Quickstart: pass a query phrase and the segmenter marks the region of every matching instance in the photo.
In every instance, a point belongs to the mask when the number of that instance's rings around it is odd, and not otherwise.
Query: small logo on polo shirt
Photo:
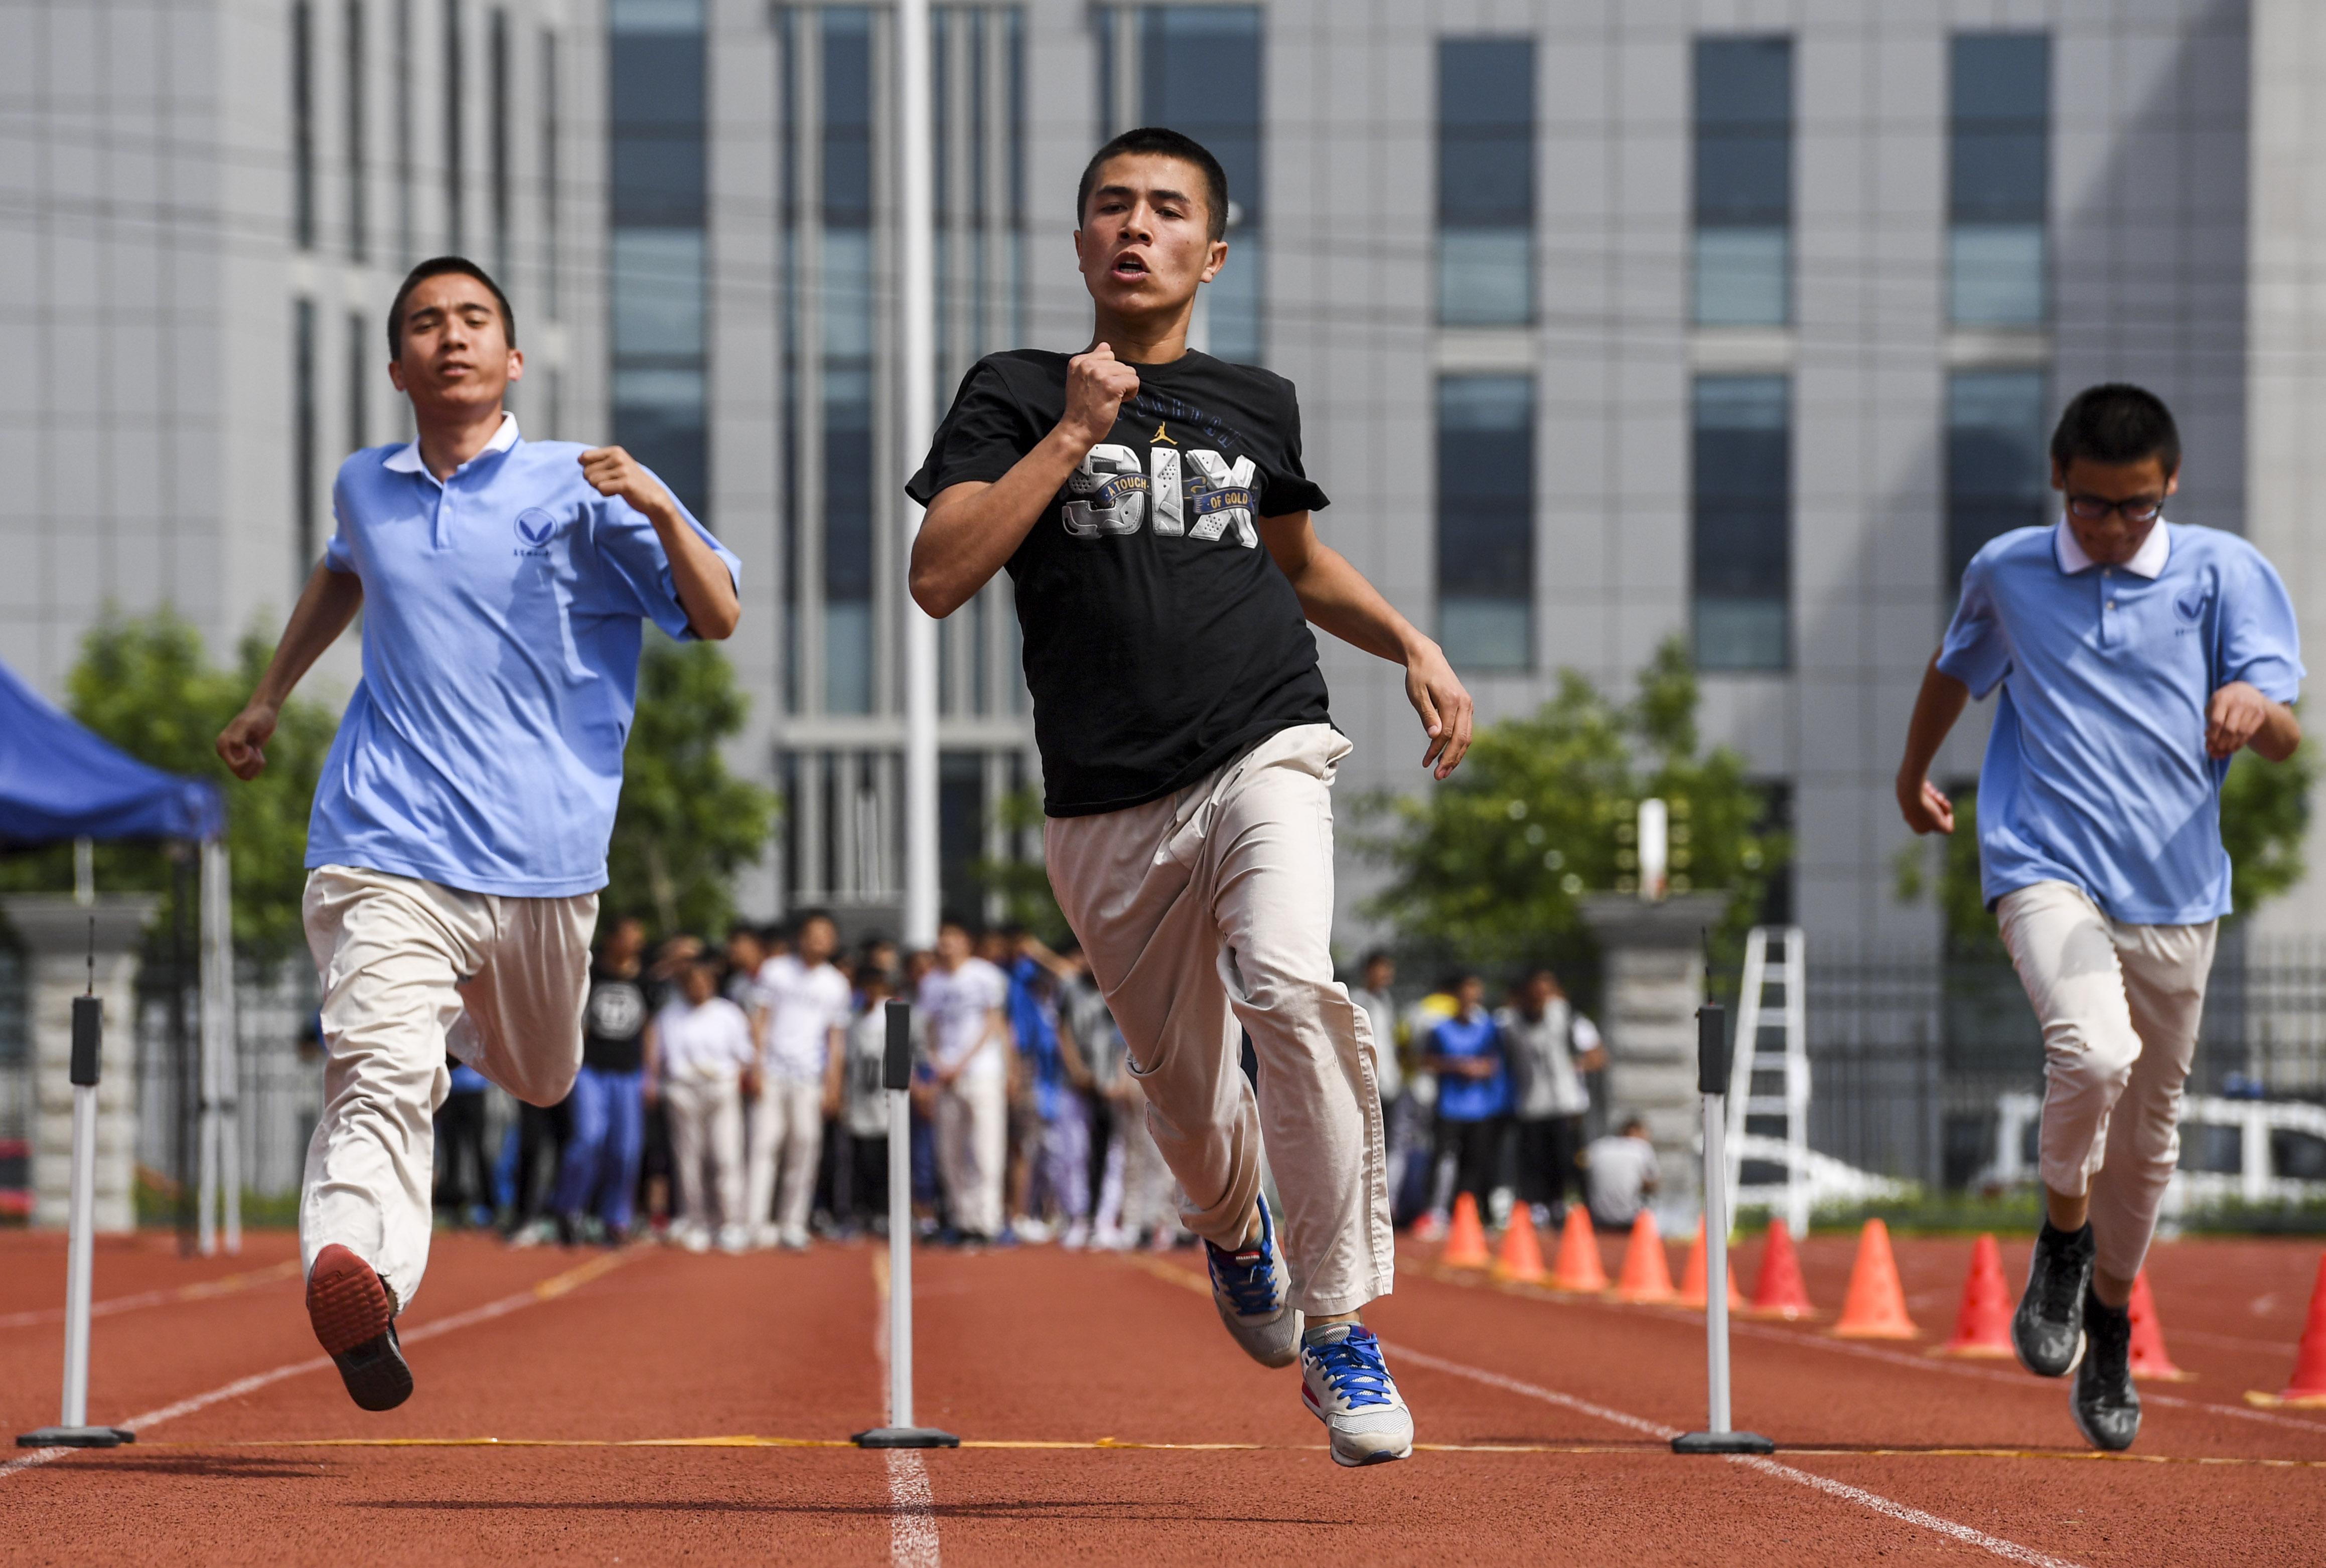
[[[538,508],[528,508],[519,513],[515,519],[515,527],[519,536],[526,544],[536,547],[545,545],[555,533],[558,526],[558,519],[550,512]]]
[[[2201,619],[2209,597],[2204,587],[2200,585],[2186,590],[2175,599],[2173,608],[2177,615],[2185,621],[2194,624]]]

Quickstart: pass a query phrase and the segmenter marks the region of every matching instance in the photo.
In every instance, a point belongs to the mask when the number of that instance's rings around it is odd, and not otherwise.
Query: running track
[[[1701,1420],[1701,1320],[1686,1313],[1561,1299],[1445,1274],[1411,1248],[1398,1294],[1372,1312],[1429,1446],[1409,1463],[1347,1472],[1331,1465],[1291,1377],[1245,1362],[1213,1321],[1195,1254],[1125,1257],[1040,1250],[919,1257],[920,1414],[985,1445],[921,1457],[825,1446],[881,1416],[879,1252],[862,1246],[732,1259],[643,1248],[611,1256],[444,1238],[405,1328],[420,1391],[401,1411],[368,1418],[350,1406],[306,1332],[289,1237],[259,1234],[240,1260],[179,1261],[165,1237],[106,1243],[98,1260],[91,1418],[138,1424],[138,1446],[104,1454],[0,1455],[0,1563],[652,1561],[963,1563],[1067,1561],[1753,1563],[2294,1563],[2326,1560],[2326,1415],[2249,1411],[2240,1393],[2284,1382],[2316,1261],[2315,1245],[2191,1242],[2159,1248],[2151,1270],[2172,1355],[2197,1380],[2152,1388],[2137,1463],[2089,1458],[2066,1416],[2063,1388],[1994,1364],[1933,1361],[1917,1346],[1844,1346],[1806,1328],[1741,1323],[1735,1347],[1737,1415],[1786,1445],[1774,1462],[1673,1458],[1661,1436]],[[0,1233],[0,1415],[9,1433],[55,1419],[62,1248],[57,1238]],[[1933,1343],[1949,1324],[1968,1242],[1901,1241],[1910,1304]],[[1804,1251],[1813,1296],[1838,1301],[1851,1241],[1819,1237]]]

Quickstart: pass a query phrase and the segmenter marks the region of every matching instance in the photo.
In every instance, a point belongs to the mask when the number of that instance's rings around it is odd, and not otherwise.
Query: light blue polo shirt
[[[2046,879],[2078,886],[2112,919],[2136,924],[2199,923],[2230,913],[2230,866],[2219,839],[2219,789],[2228,764],[2208,756],[2204,741],[2209,699],[2222,685],[2243,680],[2272,700],[2293,701],[2303,675],[2294,609],[2275,569],[2249,543],[2229,533],[2160,522],[2133,562],[2103,568],[2086,558],[2064,524],[2020,529],[1991,540],[1970,561],[1937,665],[1979,697],[2003,687],[1981,774],[1977,813],[1986,901]]]
[[[348,864],[496,895],[567,896],[603,886],[646,619],[680,638],[691,636],[665,553],[650,521],[623,500],[600,496],[582,477],[578,443],[522,441],[510,415],[489,445],[441,484],[425,469],[415,443],[359,450],[342,464],[332,493],[338,526],[324,563],[363,581],[362,673],[324,764],[312,812],[306,867]],[[740,563],[689,515],[687,521],[740,579]]]

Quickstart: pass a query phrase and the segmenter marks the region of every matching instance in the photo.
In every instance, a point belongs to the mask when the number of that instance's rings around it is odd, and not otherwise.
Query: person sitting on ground
[[[750,1022],[740,1007],[717,993],[719,973],[712,961],[697,959],[680,975],[681,991],[652,1020],[647,1041],[647,1081],[666,1107],[681,1202],[677,1237],[689,1251],[704,1252],[712,1243],[712,1184],[716,1183],[717,1245],[728,1252],[741,1252],[749,1243],[743,1216],[742,1109],[749,1077],[755,1076],[757,1053]],[[712,1167],[711,1182],[705,1180],[706,1157]]]
[[[1601,1137],[1589,1145],[1583,1155],[1588,1211],[1596,1226],[1623,1229],[1632,1225],[1657,1189],[1660,1176],[1657,1157],[1643,1118],[1636,1114],[1624,1119],[1619,1135]]]

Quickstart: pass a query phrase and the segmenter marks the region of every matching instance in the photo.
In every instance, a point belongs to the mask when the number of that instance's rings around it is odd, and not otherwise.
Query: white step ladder
[[[1763,1122],[1782,1118],[1786,1174],[1784,1210],[1789,1229],[1797,1239],[1807,1232],[1810,1217],[1808,1121],[1811,1080],[1806,1045],[1805,944],[1801,930],[1795,926],[1760,926],[1748,933],[1740,986],[1729,1105],[1728,1152],[1730,1192],[1739,1191],[1749,1118]],[[1782,1030],[1782,1044],[1771,1050],[1764,1034]],[[1772,941],[1782,949],[1772,964],[1769,951]],[[1772,1006],[1768,994],[1773,987],[1781,997]],[[1756,1146],[1767,1142],[1765,1134],[1752,1140]]]

